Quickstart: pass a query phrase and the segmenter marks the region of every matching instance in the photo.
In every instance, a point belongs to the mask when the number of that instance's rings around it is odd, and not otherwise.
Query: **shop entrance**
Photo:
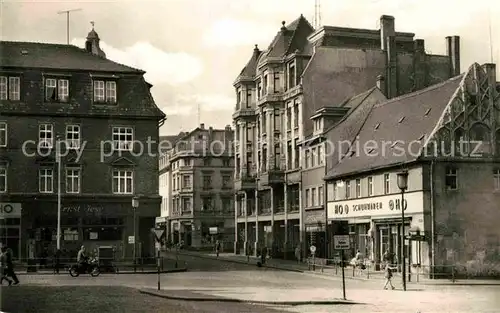
[[[0,240],[1,244],[6,246],[11,249],[13,254],[13,258],[18,259],[20,256],[21,247],[20,234],[21,233],[20,228],[20,218],[2,218],[0,221]]]
[[[408,245],[405,242],[405,247],[401,248],[401,239],[402,229],[401,224],[392,224],[378,225],[379,239],[379,255],[377,259],[383,263],[383,255],[387,250],[393,257],[390,263],[394,265],[392,266],[397,266],[400,271],[400,263],[402,259],[402,252],[404,251],[405,255],[407,256]],[[408,234],[409,230],[409,222],[407,225],[405,222],[405,234]]]

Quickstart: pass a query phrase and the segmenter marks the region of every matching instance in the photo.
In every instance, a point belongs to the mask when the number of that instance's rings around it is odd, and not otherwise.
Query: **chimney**
[[[380,18],[380,33],[381,49],[385,51],[387,50],[387,38],[390,36],[395,36],[395,25],[394,16],[382,15]]]
[[[385,79],[383,75],[378,75],[376,81],[376,86],[385,96],[386,92]]]
[[[205,129],[205,124],[203,123],[201,123],[199,127],[201,128],[199,129]]]
[[[425,41],[422,39],[416,39],[414,42],[414,51],[416,52],[425,53]]]
[[[449,57],[450,61],[450,76],[452,77],[456,76],[460,74],[460,37],[458,36],[447,36],[446,39],[446,44],[447,56]]]
[[[397,57],[396,44],[396,40],[395,36],[389,36],[386,41],[387,48],[386,57],[387,58],[386,65],[387,63],[386,69],[387,73],[385,82],[386,86],[386,98],[390,99],[396,96],[398,92],[397,87]]]
[[[257,44],[256,43],[253,51],[253,55],[255,59],[256,58],[259,56],[260,52],[260,51]]]

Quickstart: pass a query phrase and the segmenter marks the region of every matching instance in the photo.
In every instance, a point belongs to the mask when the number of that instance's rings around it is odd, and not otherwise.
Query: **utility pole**
[[[79,8],[78,9],[66,10],[56,12],[59,14],[66,14],[67,26],[66,25],[67,39],[67,43],[69,46],[70,40],[70,35],[69,31],[70,25],[70,12],[82,11],[81,10],[83,9]]]

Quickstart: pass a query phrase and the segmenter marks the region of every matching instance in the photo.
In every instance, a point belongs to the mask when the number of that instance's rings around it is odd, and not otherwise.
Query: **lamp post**
[[[58,184],[57,191],[57,219],[56,242],[57,250],[61,250],[61,194],[61,155],[60,138],[58,135],[56,142],[56,151],[57,173],[57,186]]]
[[[405,208],[404,201],[404,193],[408,186],[408,171],[403,171],[397,174],[397,183],[398,187],[401,191],[401,222],[402,226],[401,237],[401,244],[402,266],[402,274],[403,290],[406,291],[406,273],[405,262],[404,243],[405,239],[404,224],[405,226],[404,217],[404,212]]]
[[[133,217],[133,235],[134,239],[133,246],[133,256],[134,272],[136,272],[136,241],[137,243],[136,234],[136,210],[139,206],[139,198],[136,196],[135,195],[132,199]]]

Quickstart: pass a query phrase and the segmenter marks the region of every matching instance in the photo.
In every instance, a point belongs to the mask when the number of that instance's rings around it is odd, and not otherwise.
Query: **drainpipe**
[[[435,208],[434,185],[434,160],[431,160],[430,169],[430,192],[431,200],[430,204],[431,206],[430,210],[431,216],[431,278],[434,279],[435,277]]]

